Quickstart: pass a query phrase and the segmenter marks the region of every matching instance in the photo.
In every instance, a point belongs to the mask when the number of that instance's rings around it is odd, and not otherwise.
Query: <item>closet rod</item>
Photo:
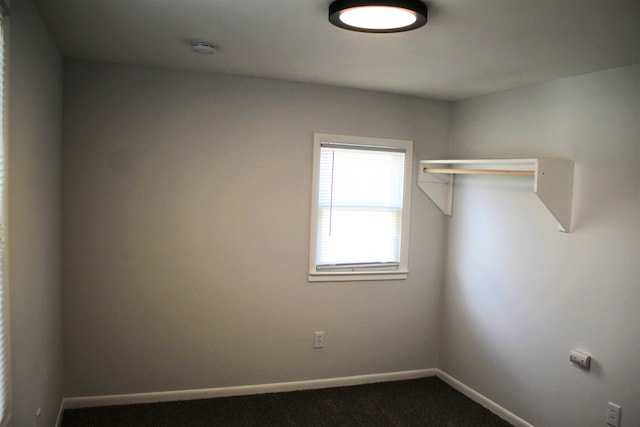
[[[440,168],[428,168],[426,167],[422,169],[426,173],[451,174],[464,174],[505,175],[530,176],[534,176],[536,172],[528,170],[495,170],[473,169]]]

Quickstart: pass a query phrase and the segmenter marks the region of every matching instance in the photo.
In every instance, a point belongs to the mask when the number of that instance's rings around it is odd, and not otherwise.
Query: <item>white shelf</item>
[[[452,215],[454,177],[457,174],[527,176],[532,178],[532,189],[559,224],[560,231],[571,232],[571,223],[574,164],[571,160],[534,158],[535,159],[479,159],[457,160],[421,160],[419,170],[418,185],[442,211],[446,215]]]

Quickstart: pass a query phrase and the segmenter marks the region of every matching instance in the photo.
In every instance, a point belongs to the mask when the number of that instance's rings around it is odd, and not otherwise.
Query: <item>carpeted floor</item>
[[[223,426],[227,427],[266,426],[407,426],[503,427],[511,425],[435,377],[420,379],[327,389],[185,401],[64,410],[62,427],[200,427]]]

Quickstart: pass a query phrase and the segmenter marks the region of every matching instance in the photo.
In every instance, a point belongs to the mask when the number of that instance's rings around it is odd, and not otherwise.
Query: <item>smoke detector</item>
[[[200,54],[210,55],[216,53],[216,46],[211,43],[202,41],[196,41],[191,43],[191,48],[192,52]]]

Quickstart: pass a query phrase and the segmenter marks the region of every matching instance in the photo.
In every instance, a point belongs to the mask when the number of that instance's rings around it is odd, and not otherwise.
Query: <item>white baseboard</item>
[[[535,427],[498,404],[444,372],[439,369],[435,369],[436,373],[435,375],[457,390],[464,394],[471,399],[488,409],[495,414],[517,427]]]
[[[62,420],[63,416],[63,412],[65,407],[64,405],[65,403],[64,399],[62,399],[60,405],[55,426],[58,427],[62,426],[61,425]]]
[[[322,379],[265,384],[201,389],[110,395],[65,398],[61,405],[57,425],[61,422],[63,409],[146,403],[201,399],[293,391],[318,389],[413,379],[436,376],[468,397],[517,427],[535,427],[488,398],[439,369],[438,368],[407,371]]]
[[[416,370],[355,376],[301,381],[254,385],[201,389],[110,395],[65,398],[63,404],[65,409],[117,405],[201,399],[269,393],[337,387],[412,379],[434,376],[437,369],[422,369]]]

